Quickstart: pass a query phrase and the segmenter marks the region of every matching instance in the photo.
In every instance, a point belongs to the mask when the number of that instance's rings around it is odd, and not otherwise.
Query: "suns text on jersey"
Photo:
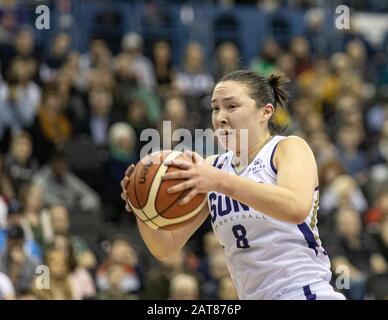
[[[226,223],[233,222],[243,221],[249,219],[253,219],[264,220],[268,219],[263,214],[253,211],[246,205],[225,195],[212,192],[209,195],[209,200],[211,216],[211,221],[215,229]]]

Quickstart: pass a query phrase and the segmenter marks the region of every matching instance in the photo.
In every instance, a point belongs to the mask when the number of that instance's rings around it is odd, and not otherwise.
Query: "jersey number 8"
[[[234,226],[233,226],[232,230],[235,237],[237,241],[236,242],[237,248],[241,248],[243,249],[250,248],[248,241],[248,240],[246,237],[247,233],[245,228],[243,225],[239,224]]]

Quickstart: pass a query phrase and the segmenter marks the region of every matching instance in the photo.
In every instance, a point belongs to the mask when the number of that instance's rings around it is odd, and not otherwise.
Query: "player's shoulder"
[[[309,157],[313,154],[311,149],[307,142],[302,138],[298,136],[287,136],[279,142],[274,155],[274,161],[276,164],[280,161],[289,161],[291,158],[296,159],[305,159],[305,157]]]
[[[308,143],[301,137],[293,135],[289,135],[291,136],[287,136],[280,140],[278,144],[278,149],[280,150],[284,150],[296,148],[298,149],[300,148],[304,148],[308,147],[309,149]]]

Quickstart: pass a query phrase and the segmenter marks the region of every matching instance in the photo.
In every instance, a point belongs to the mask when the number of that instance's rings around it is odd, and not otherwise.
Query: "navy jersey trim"
[[[316,294],[312,294],[311,290],[309,285],[305,286],[304,285],[303,290],[307,301],[308,300],[316,300],[317,297]]]
[[[302,233],[307,243],[309,248],[313,249],[315,252],[317,256],[318,254],[317,246],[318,247],[319,247],[318,244],[315,239],[313,233],[307,224],[304,221],[304,223],[297,225],[299,229]]]
[[[271,168],[275,175],[277,175],[278,171],[275,167],[273,163],[273,160],[274,154],[278,145],[278,143],[281,141],[277,142],[272,151],[270,159],[270,164]]]
[[[278,171],[275,167],[273,163],[273,160],[274,154],[278,145],[280,141],[274,146],[274,150],[273,148],[270,159],[270,164],[271,168],[275,175],[277,175]],[[319,189],[319,185],[316,187],[315,187],[314,191],[318,191]]]
[[[217,156],[213,164],[213,167],[217,167],[216,166],[219,160],[220,156]]]

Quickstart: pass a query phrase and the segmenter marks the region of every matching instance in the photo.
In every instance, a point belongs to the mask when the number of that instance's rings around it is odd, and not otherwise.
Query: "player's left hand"
[[[174,159],[164,164],[178,168],[182,170],[164,174],[162,180],[181,179],[187,179],[184,181],[166,190],[170,193],[174,193],[183,191],[190,188],[190,192],[178,203],[184,205],[191,201],[198,193],[205,193],[216,190],[219,180],[219,175],[221,171],[208,164],[198,153],[189,151],[183,152],[188,156],[193,159],[193,163],[190,163],[184,160],[178,159]]]

